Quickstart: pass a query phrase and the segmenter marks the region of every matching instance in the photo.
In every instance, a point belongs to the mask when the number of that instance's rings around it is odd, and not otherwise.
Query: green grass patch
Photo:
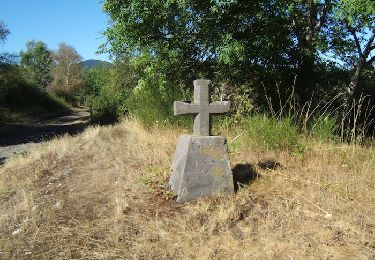
[[[338,139],[337,133],[338,129],[337,124],[337,120],[335,117],[329,116],[325,116],[323,115],[313,120],[311,130],[312,136],[316,139],[320,141],[334,141]]]
[[[244,124],[244,128],[248,136],[253,143],[264,148],[274,150],[287,150],[291,152],[298,153],[303,153],[305,149],[305,145],[303,141],[303,136],[298,132],[298,128],[293,124],[292,118],[286,118],[280,119],[272,118],[262,115],[256,115],[248,118]]]

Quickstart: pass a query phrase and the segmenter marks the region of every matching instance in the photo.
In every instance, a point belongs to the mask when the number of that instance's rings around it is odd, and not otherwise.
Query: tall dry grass
[[[249,146],[245,135],[233,137],[229,134],[232,167],[240,162],[253,164],[259,177],[232,196],[206,198],[183,204],[174,203],[167,188],[170,162],[174,151],[176,138],[181,131],[157,127],[147,131],[134,120],[129,120],[112,127],[94,127],[75,137],[64,137],[38,146],[25,157],[12,158],[0,171],[0,259],[7,259],[240,259],[375,259],[375,150],[352,145],[342,145],[338,146],[309,143],[305,153],[293,156],[287,151],[269,151]],[[272,171],[256,167],[257,163],[270,158],[279,162],[283,166]]]

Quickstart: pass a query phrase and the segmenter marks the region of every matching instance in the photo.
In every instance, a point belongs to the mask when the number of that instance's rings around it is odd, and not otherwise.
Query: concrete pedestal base
[[[228,157],[228,152],[227,141],[225,137],[215,136],[184,136],[179,137],[174,157],[172,163],[172,174],[169,181],[170,187],[178,195],[177,202],[186,202],[201,197],[219,194],[234,194],[233,178]]]

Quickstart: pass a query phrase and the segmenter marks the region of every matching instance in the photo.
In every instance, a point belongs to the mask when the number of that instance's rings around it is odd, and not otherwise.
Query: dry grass
[[[242,136],[230,143],[232,165],[239,163],[255,164],[265,159],[273,158],[284,166],[276,170],[264,170],[257,168],[260,177],[237,192],[234,196],[207,198],[179,205],[173,201],[167,189],[169,166],[175,146],[175,141],[180,131],[160,128],[147,131],[134,121],[125,121],[116,126],[91,128],[79,136],[62,138],[38,146],[26,157],[14,158],[0,170],[0,259],[7,259],[170,259],[253,259],[375,259],[375,151],[354,146],[312,145],[304,155],[292,156],[285,152],[272,152],[244,146],[246,138]]]

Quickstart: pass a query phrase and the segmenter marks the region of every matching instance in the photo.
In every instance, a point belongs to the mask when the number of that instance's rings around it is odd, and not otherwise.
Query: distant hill
[[[90,59],[91,60],[86,60],[80,63],[83,68],[88,69],[95,67],[104,66],[111,66],[111,64],[110,62],[98,60]]]

